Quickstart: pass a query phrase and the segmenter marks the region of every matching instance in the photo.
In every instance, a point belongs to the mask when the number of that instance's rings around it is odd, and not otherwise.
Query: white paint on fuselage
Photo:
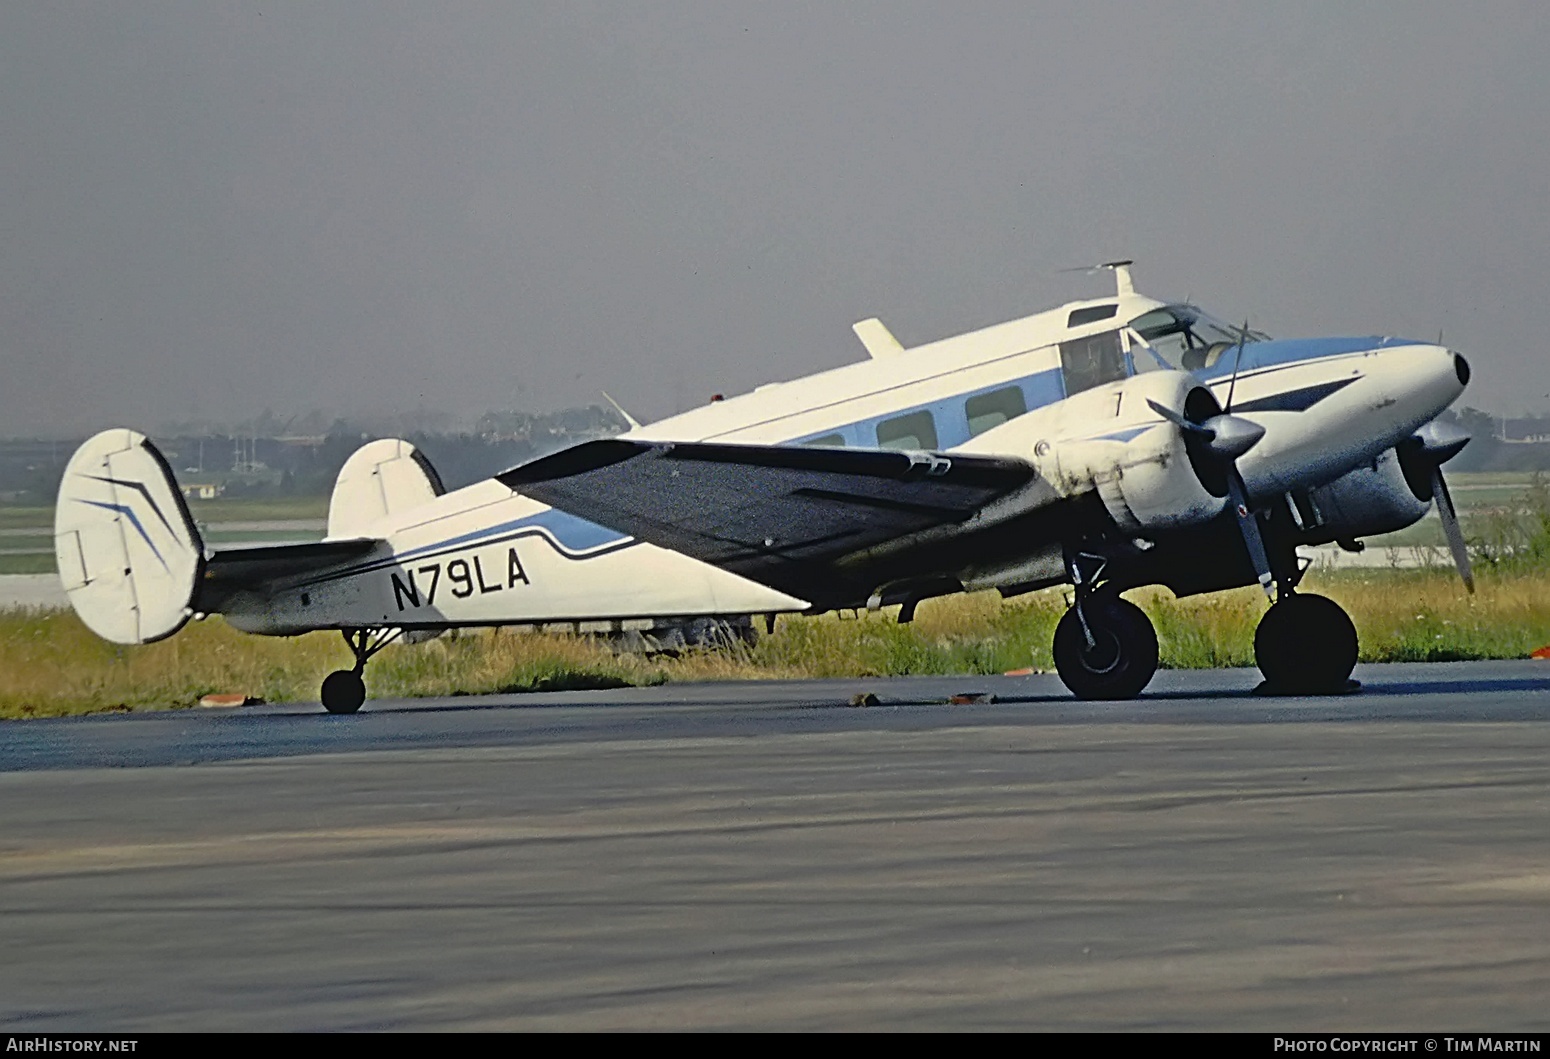
[[[283,632],[328,625],[493,625],[557,621],[801,611],[808,603],[677,553],[600,530],[581,541],[523,520],[543,519],[550,509],[491,479],[439,497],[430,503],[383,517],[363,531],[386,542],[376,555],[324,578],[278,591],[266,598],[240,597],[230,604],[234,623],[251,631]],[[964,397],[1023,380],[1053,380],[1052,401],[1061,397],[1059,342],[1111,330],[1165,303],[1129,293],[1086,301],[735,396],[632,430],[624,437],[655,441],[708,441],[777,444],[848,430],[852,445],[861,425],[924,407],[944,408]],[[1382,348],[1246,370],[1235,384],[1217,378],[1209,384],[1222,403],[1232,386],[1235,404],[1244,405],[1280,393],[1346,377],[1353,382],[1305,411],[1243,413],[1266,428],[1266,436],[1240,463],[1252,495],[1263,496],[1331,481],[1397,443],[1446,407],[1461,391],[1448,350],[1425,345],[1390,345]],[[1114,317],[1075,328],[1065,326],[1072,309],[1117,303]],[[969,438],[941,438],[948,453]],[[1029,451],[1004,454],[1029,459]]]
[[[1266,429],[1265,437],[1238,462],[1251,497],[1262,498],[1328,483],[1394,447],[1451,404],[1463,391],[1450,350],[1434,345],[1410,343],[1272,368],[1239,380],[1233,401],[1239,404],[1332,381],[1352,380],[1303,411],[1269,411],[1240,413]],[[1224,405],[1231,383],[1216,382],[1211,389]]]

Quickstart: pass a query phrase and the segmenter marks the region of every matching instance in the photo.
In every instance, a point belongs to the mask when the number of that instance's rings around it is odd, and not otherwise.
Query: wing
[[[648,442],[613,439],[585,443],[497,476],[511,488],[560,509],[698,559],[819,604],[840,605],[877,588],[879,573],[856,559],[892,543],[967,527],[987,505],[1040,482],[1032,466],[1017,459],[893,451],[697,443]]]

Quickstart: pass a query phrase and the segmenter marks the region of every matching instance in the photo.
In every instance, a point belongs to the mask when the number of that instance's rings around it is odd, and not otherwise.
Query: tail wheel
[[[1257,665],[1270,686],[1280,691],[1308,694],[1332,693],[1345,690],[1358,656],[1357,633],[1350,618],[1338,604],[1326,597],[1314,594],[1296,594],[1284,597],[1272,606],[1261,620],[1256,630],[1254,645]]]
[[[320,695],[322,704],[330,714],[350,714],[359,710],[365,699],[363,672],[368,661],[390,643],[400,638],[404,631],[400,628],[346,628],[339,630],[357,661],[354,670],[342,670],[331,673],[323,682]],[[423,637],[427,631],[433,636],[438,633],[434,630],[422,630],[415,635]]]
[[[1158,667],[1159,654],[1156,633],[1149,619],[1139,607],[1119,597],[1090,599],[1082,604],[1082,615],[1074,607],[1061,618],[1054,635],[1053,654],[1057,670],[1063,682],[1079,699],[1133,699],[1146,687]],[[1086,618],[1087,630],[1083,628],[1082,616]]]

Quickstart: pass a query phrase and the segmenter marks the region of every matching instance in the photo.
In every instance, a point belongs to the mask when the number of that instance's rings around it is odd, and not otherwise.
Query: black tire
[[[1358,656],[1358,637],[1351,619],[1339,605],[1326,597],[1314,594],[1297,594],[1283,598],[1271,607],[1257,626],[1254,643],[1256,662],[1267,683],[1277,691],[1306,694],[1327,694],[1345,691]]]
[[[364,682],[360,674],[353,671],[342,670],[331,673],[323,682],[321,688],[321,701],[326,711],[332,714],[352,714],[359,710],[365,699],[365,691]]]
[[[1054,634],[1053,653],[1057,671],[1065,685],[1079,698],[1087,700],[1117,700],[1134,698],[1144,689],[1156,672],[1159,657],[1157,636],[1151,622],[1139,607],[1118,597],[1091,600],[1084,604],[1084,611],[1096,642],[1095,647],[1089,648],[1075,607],[1062,616]]]

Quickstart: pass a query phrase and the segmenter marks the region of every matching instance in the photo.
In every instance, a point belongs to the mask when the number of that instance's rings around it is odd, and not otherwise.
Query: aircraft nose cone
[[[1404,375],[1418,387],[1417,393],[1424,392],[1436,398],[1450,402],[1462,393],[1471,376],[1470,365],[1461,355],[1441,345],[1417,344],[1401,355],[1405,366]]]

